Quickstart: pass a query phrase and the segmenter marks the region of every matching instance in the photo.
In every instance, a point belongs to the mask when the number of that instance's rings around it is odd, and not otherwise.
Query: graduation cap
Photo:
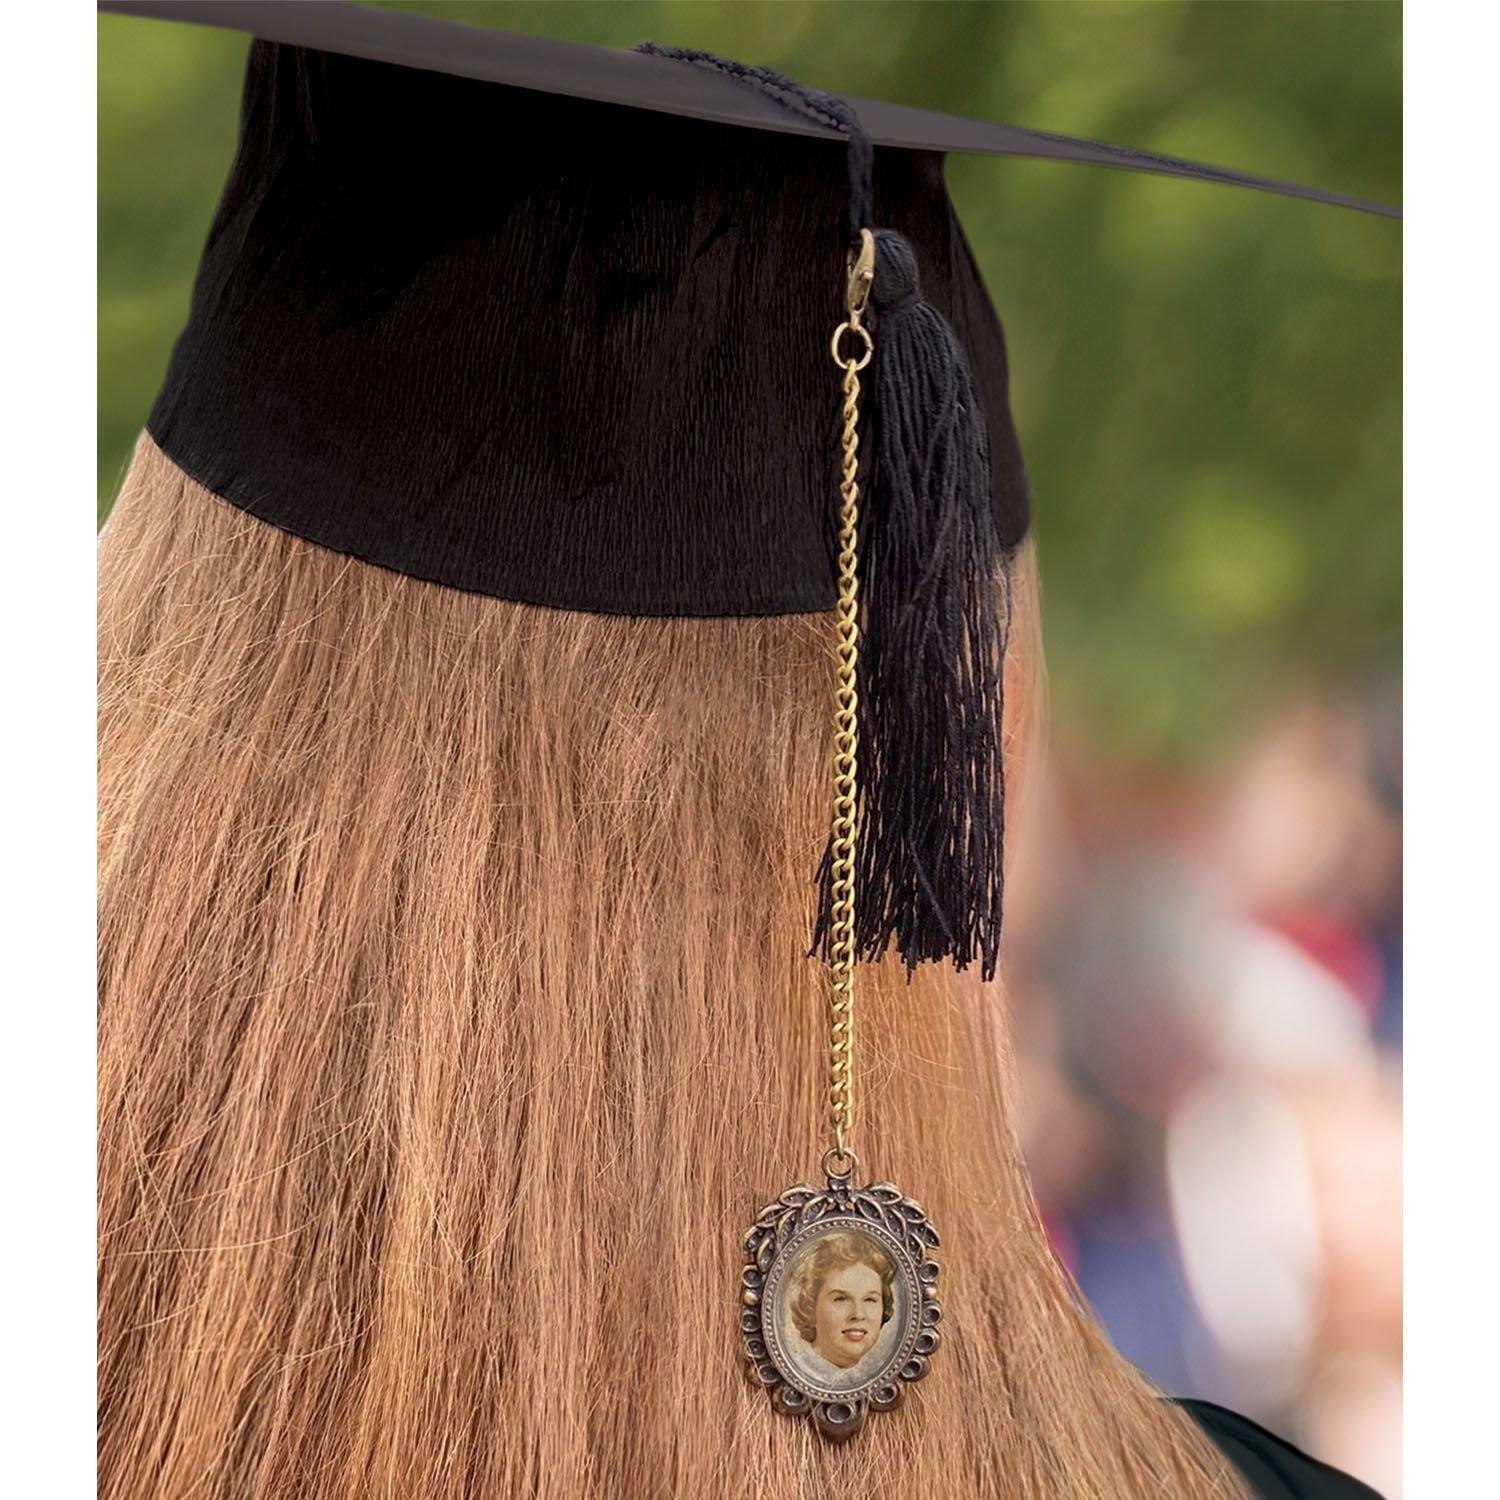
[[[855,961],[897,951],[908,966],[943,959],[993,975],[999,957],[1004,769],[1000,738],[1010,559],[1029,528],[1032,498],[1010,410],[1004,335],[942,180],[946,153],[1024,156],[1197,179],[1394,216],[1383,204],[1139,151],[820,92],[768,70],[693,51],[646,46],[629,53],[508,35],[328,0],[104,4],[100,9],[251,32],[237,153],[202,255],[190,313],[147,428],[177,468],[226,502],[305,540],[417,579],[526,604],[634,616],[756,616],[833,611],[837,682],[833,817],[814,941],[832,968],[829,1190],[791,1188],[751,1227],[743,1320],[747,1356],[782,1408],[843,1437],[900,1396],[898,1383],[830,1398],[767,1352],[754,1298],[774,1281],[786,1223],[818,1213],[885,1225],[892,1259],[910,1261],[912,1297],[934,1316],[913,1328],[900,1379],[918,1379],[936,1345],[934,1234],[919,1206],[888,1185],[852,1186],[852,978]]]
[[[1164,156],[814,91],[763,69],[650,45],[630,53],[484,30],[331,0],[222,0],[214,5],[105,0],[100,9],[252,32],[237,155],[204,251],[190,314],[147,429],[177,466],[224,500],[306,539],[417,578],[522,602],[619,614],[725,616],[830,610],[838,597],[839,388],[827,365],[831,328],[852,319],[835,355],[873,356],[862,463],[859,895],[856,948],[870,958],[894,944],[910,964],[946,956],[993,973],[999,948],[1001,759],[996,740],[1004,633],[994,576],[1029,525],[1031,496],[1009,407],[1004,337],[942,180],[946,152],[1021,155],[1207,180],[1392,215],[1387,206]],[[847,275],[866,231],[868,300],[851,314]]]

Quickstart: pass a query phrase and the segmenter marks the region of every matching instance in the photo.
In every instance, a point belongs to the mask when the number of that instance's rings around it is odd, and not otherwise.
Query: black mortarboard
[[[190,314],[147,428],[180,469],[229,503],[308,540],[424,580],[531,604],[635,615],[764,615],[834,608],[839,402],[827,341],[845,311],[846,259],[876,224],[870,323],[877,335],[863,570],[858,951],[871,957],[894,943],[909,963],[946,956],[993,971],[998,942],[1001,761],[997,738],[1005,607],[994,578],[1029,525],[1031,499],[1009,406],[1002,331],[943,184],[946,152],[1026,155],[1205,179],[1390,214],[1382,205],[1141,152],[816,92],[766,72],[694,53],[622,52],[513,36],[329,0],[223,0],[211,5],[104,0],[100,8],[252,32],[237,155],[206,244]]]

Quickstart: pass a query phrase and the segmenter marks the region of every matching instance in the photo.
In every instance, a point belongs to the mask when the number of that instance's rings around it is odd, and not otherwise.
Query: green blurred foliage
[[[1212,753],[1262,705],[1304,681],[1352,682],[1397,670],[1400,620],[1400,226],[1390,221],[1222,187],[1041,162],[953,159],[949,179],[1010,339],[1014,405],[1037,497],[1049,657],[1057,715],[1102,754],[1172,758]],[[1395,3],[1349,3],[948,3],[944,0],[500,0],[396,6],[491,27],[622,47],[648,37],[766,63],[820,87],[1148,148],[1393,201],[1401,192],[1401,11]],[[195,263],[232,152],[245,39],[205,29],[107,16],[99,18],[100,508],[106,512],[186,312]]]

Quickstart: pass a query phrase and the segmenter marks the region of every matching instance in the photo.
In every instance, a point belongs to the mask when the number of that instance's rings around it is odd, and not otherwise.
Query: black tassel
[[[873,387],[863,410],[873,454],[864,487],[861,547],[860,790],[856,882],[856,944],[860,959],[874,960],[894,944],[909,968],[948,957],[961,969],[977,961],[985,978],[995,975],[1000,946],[1004,785],[1001,728],[1009,590],[992,510],[989,447],[980,400],[963,350],[942,315],[923,301],[912,249],[898,233],[875,230],[876,266],[872,291]],[[829,866],[824,856],[816,947],[824,944],[829,918]]]
[[[915,256],[902,236],[877,229],[869,321],[874,342],[873,389],[862,404],[861,427],[873,452],[862,494],[859,797],[856,843],[855,942],[859,959],[875,960],[894,945],[908,968],[949,957],[959,969],[977,962],[987,980],[997,972],[1001,929],[1004,784],[1001,739],[1004,653],[1009,620],[1009,562],[993,520],[989,448],[982,408],[963,350],[942,315],[921,300]],[[857,248],[872,204],[872,146],[850,104],[768,70],[702,52],[643,43],[637,50],[703,67],[753,86],[788,109],[844,132],[849,143],[849,244]],[[826,951],[831,917],[831,859],[826,849],[818,875],[820,896],[813,952]]]

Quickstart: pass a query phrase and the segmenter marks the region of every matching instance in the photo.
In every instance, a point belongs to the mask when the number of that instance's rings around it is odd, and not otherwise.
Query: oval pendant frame
[[[849,1175],[829,1174],[827,1188],[795,1184],[759,1212],[744,1241],[746,1261],[742,1274],[740,1326],[750,1378],[767,1389],[774,1409],[788,1416],[807,1416],[825,1437],[845,1440],[859,1430],[870,1412],[890,1411],[901,1404],[906,1386],[925,1377],[930,1358],[941,1342],[941,1307],[937,1291],[939,1266],[932,1254],[941,1243],[922,1206],[888,1181],[853,1188]],[[891,1356],[866,1380],[845,1390],[815,1381],[786,1348],[776,1314],[778,1294],[797,1257],[810,1241],[841,1229],[861,1233],[884,1249],[905,1289],[907,1323]]]

